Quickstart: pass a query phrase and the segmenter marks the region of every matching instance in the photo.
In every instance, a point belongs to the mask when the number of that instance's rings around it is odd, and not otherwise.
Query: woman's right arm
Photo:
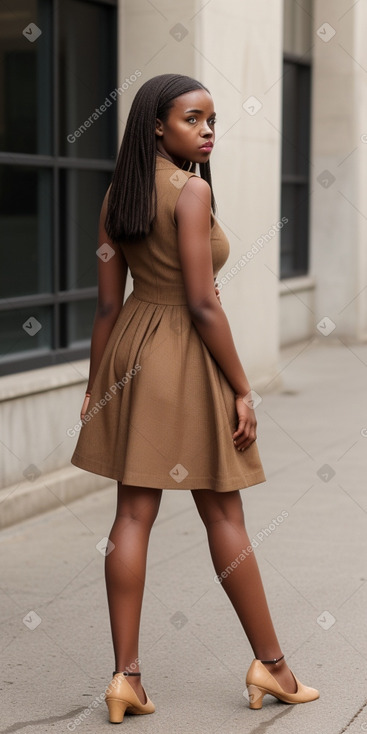
[[[107,343],[123,304],[128,266],[122,252],[121,248],[109,238],[105,229],[105,223],[107,211],[108,195],[107,191],[100,213],[98,238],[98,248],[102,248],[102,257],[98,256],[98,297],[92,333],[90,353],[90,365],[87,392],[90,392]],[[89,400],[88,395],[84,400],[81,413],[81,418],[87,411]],[[104,256],[102,246],[107,244],[106,251]]]
[[[211,191],[208,183],[198,177],[191,177],[182,189],[176,204],[175,211],[178,233],[178,247],[189,311],[193,322],[200,336],[217,362],[237,396],[236,405],[238,416],[238,427],[233,436],[237,448],[242,449],[247,448],[256,438],[256,418],[253,409],[243,401],[242,397],[248,394],[251,388],[236,350],[227,317],[217,298],[213,282],[212,254],[210,241],[211,227]]]

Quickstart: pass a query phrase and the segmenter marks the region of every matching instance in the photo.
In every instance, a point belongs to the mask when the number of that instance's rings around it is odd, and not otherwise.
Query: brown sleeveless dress
[[[177,246],[177,230],[174,217],[174,209],[182,187],[192,174],[182,171],[164,157],[156,156],[157,214],[149,236],[142,242],[120,244],[134,280],[134,290],[125,301],[106,346],[93,386],[88,410],[71,462],[82,469],[120,481],[124,484],[165,489],[210,489],[225,493],[266,481],[256,441],[242,453],[233,446],[232,434],[238,425],[233,390],[192,323],[187,305]],[[211,244],[214,278],[230,254],[228,239],[212,214]]]

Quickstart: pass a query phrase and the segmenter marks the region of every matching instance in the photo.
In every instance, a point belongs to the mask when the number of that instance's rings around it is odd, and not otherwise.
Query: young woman
[[[153,713],[155,708],[141,684],[138,653],[139,630],[149,536],[160,505],[162,489],[190,489],[206,531],[217,576],[251,545],[245,528],[240,489],[266,481],[256,443],[256,417],[250,400],[251,388],[236,351],[227,318],[220,304],[214,278],[229,256],[229,242],[214,216],[215,209],[209,162],[215,139],[215,113],[211,94],[200,82],[178,74],[162,74],[142,84],[133,101],[113,178],[102,206],[99,231],[98,302],[92,337],[89,381],[81,412],[82,425],[72,463],[86,470],[118,480],[117,514],[109,537],[111,551],[106,554],[105,573],[116,668],[106,693],[110,722],[122,722],[125,710],[137,714]],[[289,704],[316,700],[319,691],[302,685],[289,670],[276,637],[254,553],[250,551],[231,574],[219,576],[256,656],[246,676],[250,707],[260,709],[266,692]],[[123,305],[126,276],[129,267],[135,288]],[[194,174],[198,163],[201,176]]]

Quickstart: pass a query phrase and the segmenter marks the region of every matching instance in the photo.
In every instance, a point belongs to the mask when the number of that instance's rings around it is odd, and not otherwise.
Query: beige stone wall
[[[1,451],[0,474],[0,529],[31,516],[52,508],[62,507],[74,499],[111,484],[111,480],[83,471],[71,465],[70,461],[80,430],[79,415],[85,389],[88,372],[88,360],[45,368],[0,378],[0,433]]]
[[[263,387],[274,378],[277,369],[279,340],[279,232],[273,228],[279,220],[280,192],[282,33],[282,1],[275,0],[271,4],[265,0],[233,0],[229,3],[217,0],[208,3],[190,2],[154,2],[155,9],[143,0],[120,1],[119,26],[123,42],[120,47],[119,76],[120,81],[137,67],[142,70],[141,83],[157,74],[171,72],[184,73],[198,78],[209,88],[213,96],[218,117],[216,146],[212,158],[213,184],[218,206],[218,218],[231,243],[230,256],[220,275],[226,277],[222,289],[222,300],[228,316],[239,353],[250,380]],[[120,95],[120,118],[125,121],[135,90],[133,86],[127,95]],[[252,97],[256,98],[253,110]]]

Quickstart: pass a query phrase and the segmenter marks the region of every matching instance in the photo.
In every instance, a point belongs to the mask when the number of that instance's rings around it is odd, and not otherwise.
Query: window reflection
[[[33,307],[35,306],[22,309],[17,309],[11,312],[0,312],[0,331],[1,335],[0,348],[0,353],[1,363],[5,364],[13,358],[22,354],[29,356],[49,352],[52,345],[52,315],[51,308],[47,307]]]
[[[0,254],[2,266],[0,270],[0,299],[52,291],[52,196],[51,171],[22,166],[5,166],[0,166]]]
[[[60,79],[60,135],[59,140],[60,154],[64,156],[99,158],[116,158],[116,137],[115,130],[116,102],[109,102],[105,109],[101,108],[109,94],[116,87],[116,61],[115,44],[111,42],[115,34],[111,32],[115,15],[112,7],[94,3],[87,3],[80,0],[64,0],[60,5],[60,52],[59,57]],[[88,126],[83,130],[79,129],[86,121]]]
[[[60,171],[60,199],[62,215],[60,222],[61,230],[60,243],[60,270],[61,276],[60,289],[64,290],[94,286],[97,282],[97,263],[96,250],[98,246],[98,230],[99,216],[103,200],[111,180],[111,174],[99,171],[79,170]]]
[[[92,300],[85,300],[69,304],[65,306],[66,312],[65,316],[66,322],[67,346],[85,346],[89,345],[92,331],[93,323],[96,307],[96,299]]]
[[[7,152],[32,153],[51,153],[51,64],[50,3],[43,0],[12,0],[8,3],[0,3],[0,150]]]

